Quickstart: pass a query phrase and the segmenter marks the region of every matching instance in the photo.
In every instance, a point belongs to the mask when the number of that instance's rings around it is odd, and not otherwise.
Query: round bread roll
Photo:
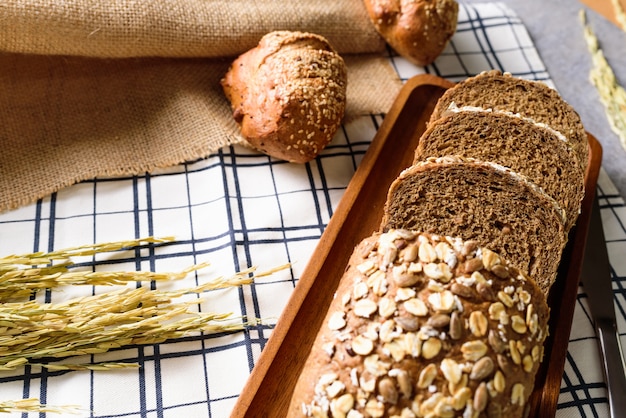
[[[289,417],[522,417],[543,355],[543,344],[548,332],[549,309],[545,297],[533,281],[522,274],[494,252],[477,246],[475,242],[403,230],[392,230],[367,237],[355,249],[296,385],[289,409]]]
[[[277,31],[265,35],[256,47],[239,56],[232,64],[221,83],[233,110],[233,116],[240,127],[242,136],[255,148],[268,155],[291,162],[302,163],[312,160],[327,146],[340,126],[344,114],[346,101],[347,71],[344,61],[324,37],[315,34],[289,31]]]
[[[371,20],[379,33],[396,52],[416,65],[423,66],[430,64],[439,56],[456,30],[458,13],[458,3],[454,0],[415,0],[411,1],[399,0],[363,0]]]

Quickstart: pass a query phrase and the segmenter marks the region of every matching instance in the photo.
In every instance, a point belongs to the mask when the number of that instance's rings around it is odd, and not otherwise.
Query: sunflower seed
[[[506,343],[502,340],[497,331],[493,330],[490,330],[488,336],[488,340],[489,344],[493,350],[497,353],[503,353],[506,348]]]
[[[486,301],[491,302],[496,300],[496,297],[492,288],[488,283],[484,282],[480,282],[476,284],[476,289],[479,295],[482,299]]]
[[[476,298],[476,293],[473,288],[470,287],[456,282],[451,285],[450,289],[452,293],[463,298],[472,300]]]
[[[466,260],[463,264],[462,268],[464,273],[469,274],[473,273],[473,272],[481,270],[484,267],[482,259],[478,258],[471,258]]]
[[[497,264],[493,266],[491,270],[497,277],[501,279],[505,279],[509,278],[509,271],[507,267],[501,264]]]
[[[473,380],[483,380],[488,378],[493,372],[495,367],[493,361],[490,357],[484,356],[473,365],[469,378]]]
[[[412,243],[413,244],[409,244],[402,252],[401,254],[403,262],[412,262],[416,260],[418,256],[418,247],[416,244]]]
[[[399,272],[393,275],[393,279],[397,286],[401,288],[405,287],[409,287],[414,285],[419,282],[420,278],[417,274],[413,274],[412,272],[405,271]]]
[[[473,253],[478,247],[478,242],[474,240],[468,240],[464,242],[463,243],[463,247],[461,251],[462,255],[467,256]]]
[[[463,329],[462,322],[460,318],[458,313],[455,311],[451,313],[450,320],[449,335],[451,339],[457,340],[462,337]]]
[[[429,318],[426,324],[434,328],[441,328],[445,327],[449,325],[451,319],[449,315],[445,314],[435,314]]]
[[[487,405],[488,400],[489,396],[486,384],[485,382],[481,382],[474,393],[473,404],[474,409],[478,412],[484,411]]]
[[[506,385],[506,380],[502,371],[498,370],[497,370],[494,376],[493,383],[494,388],[496,391],[500,393],[504,392]]]
[[[419,327],[419,321],[415,316],[406,314],[401,316],[394,318],[394,320],[403,330],[408,331],[416,331]]]
[[[398,392],[395,385],[394,381],[390,378],[385,377],[380,380],[378,384],[378,392],[381,396],[384,402],[391,404],[396,404],[398,399]]]

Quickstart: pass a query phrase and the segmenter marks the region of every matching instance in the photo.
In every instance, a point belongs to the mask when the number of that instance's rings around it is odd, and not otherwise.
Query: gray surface
[[[626,33],[597,13],[575,0],[499,0],[515,11],[524,23],[558,91],[579,113],[586,129],[599,140],[603,148],[603,166],[611,179],[619,189],[622,196],[626,198],[626,151],[622,146],[617,135],[612,131],[597,91],[589,80],[589,74],[592,64],[583,33],[583,28],[578,14],[581,9],[585,8],[589,25],[598,38],[600,46],[613,70],[620,85],[626,88]],[[485,2],[476,0],[459,0],[469,3]]]

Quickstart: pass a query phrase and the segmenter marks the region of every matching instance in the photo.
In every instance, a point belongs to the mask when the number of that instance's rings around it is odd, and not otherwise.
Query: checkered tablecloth
[[[212,265],[175,284],[154,284],[160,288],[190,286],[256,265],[259,272],[290,262],[292,268],[256,280],[255,284],[211,293],[201,309],[262,318],[267,322],[244,331],[207,336],[193,336],[156,345],[134,346],[77,360],[85,362],[118,361],[139,363],[140,368],[109,371],[49,371],[35,365],[0,374],[0,400],[36,398],[49,405],[80,405],[86,417],[224,417],[228,416],[272,330],[272,323],[280,314],[342,195],[385,115],[369,115],[344,125],[329,146],[317,159],[303,166],[275,160],[241,147],[226,148],[208,158],[147,174],[125,178],[101,178],[74,185],[34,204],[0,215],[0,255],[59,249],[82,244],[122,240],[151,236],[175,236],[175,243],[81,260],[81,268],[100,270],[132,270],[177,271],[208,260]],[[461,3],[458,30],[453,40],[434,65],[420,69],[389,52],[389,58],[402,79],[426,72],[456,81],[494,67],[518,76],[552,82],[523,24],[510,9],[499,3],[473,4]],[[559,400],[558,417],[606,417],[607,394],[584,289],[580,288]],[[615,299],[622,340],[626,345],[626,305],[624,289],[626,269],[626,221],[626,206],[604,171],[599,180],[602,214],[613,267]],[[91,288],[47,293],[41,298],[53,302],[106,289]]]

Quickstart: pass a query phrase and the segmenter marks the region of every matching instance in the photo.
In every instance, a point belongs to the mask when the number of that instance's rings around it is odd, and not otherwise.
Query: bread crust
[[[396,52],[416,65],[425,66],[432,63],[441,53],[456,31],[458,12],[458,3],[454,0],[364,0],[370,19],[379,33]]]
[[[534,379],[543,355],[543,343],[547,335],[548,307],[544,297],[534,282],[493,252],[478,247],[475,242],[403,230],[395,230],[365,238],[355,249],[296,386],[288,413],[288,417],[307,416],[378,416],[521,417],[534,385]]]
[[[322,36],[309,33],[286,31],[277,31],[265,35],[256,47],[239,56],[232,64],[221,82],[225,95],[230,101],[234,119],[240,127],[242,135],[251,146],[273,157],[297,163],[304,163],[313,159],[327,146],[341,124],[346,104],[347,70],[343,59]]]

